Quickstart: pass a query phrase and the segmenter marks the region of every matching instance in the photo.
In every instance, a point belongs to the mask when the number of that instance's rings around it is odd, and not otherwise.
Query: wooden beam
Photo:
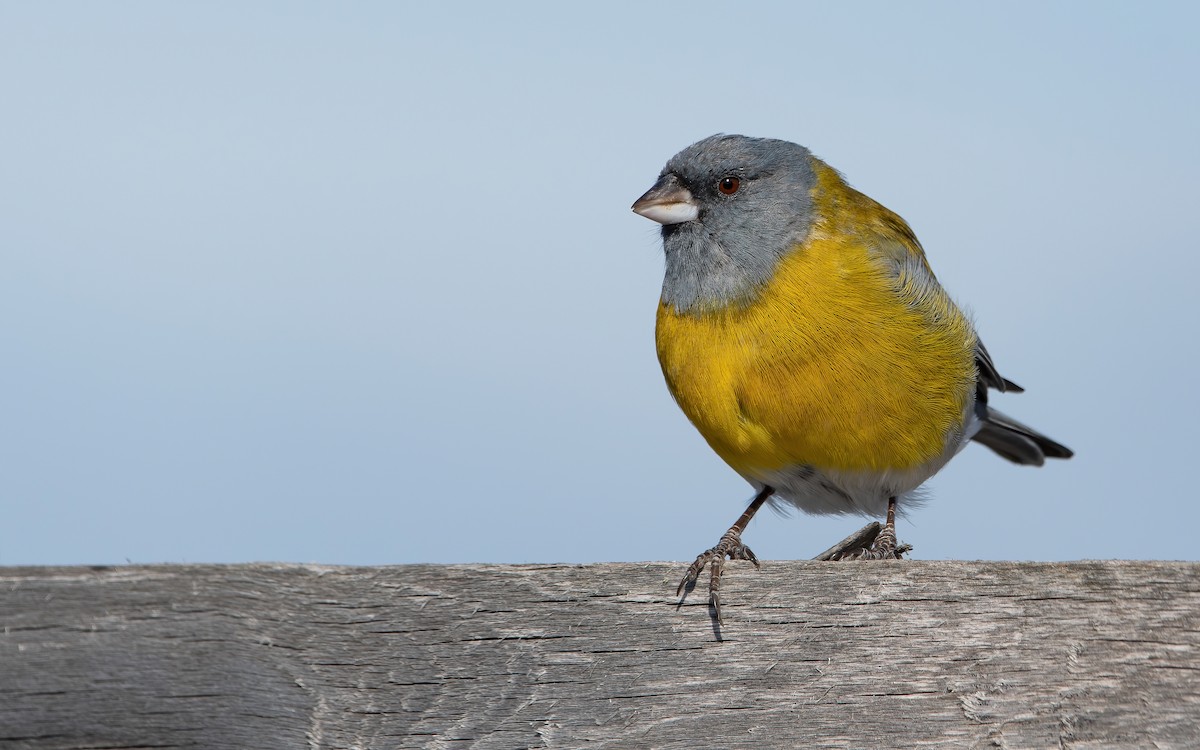
[[[1200,746],[1200,564],[1161,562],[1000,563],[891,561],[843,563],[766,561],[761,571],[732,562],[723,583],[724,627],[714,627],[700,587],[680,606],[672,592],[685,566],[677,564],[399,566],[372,568],[277,565],[0,568],[0,748],[196,747],[201,748],[856,748],[1188,748]]]

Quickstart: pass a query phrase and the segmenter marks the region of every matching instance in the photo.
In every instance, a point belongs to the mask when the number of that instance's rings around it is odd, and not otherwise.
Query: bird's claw
[[[718,622],[722,622],[719,591],[721,578],[726,559],[751,561],[756,567],[761,567],[758,559],[751,549],[741,542],[740,531],[731,528],[719,541],[717,545],[701,553],[687,570],[677,589],[677,596],[693,586],[706,565],[710,568],[709,600],[714,610]]]

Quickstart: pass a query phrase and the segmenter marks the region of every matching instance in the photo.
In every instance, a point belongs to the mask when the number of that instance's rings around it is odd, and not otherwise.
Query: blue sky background
[[[620,4],[530,4],[80,3],[2,3],[0,16],[0,564],[245,561],[356,563],[688,560],[715,541],[748,501],[750,488],[714,456],[668,397],[654,354],[653,320],[663,265],[656,226],[628,211],[673,152],[718,130],[803,142],[915,227],[942,282],[971,312],[1001,371],[1029,390],[997,405],[1076,449],[1077,458],[1038,469],[1018,468],[973,445],[930,483],[933,500],[899,527],[920,559],[1196,558],[1195,430],[1199,259],[1196,234],[1200,138],[1196,4],[1058,3]],[[765,559],[810,557],[865,520],[761,514],[745,539]]]

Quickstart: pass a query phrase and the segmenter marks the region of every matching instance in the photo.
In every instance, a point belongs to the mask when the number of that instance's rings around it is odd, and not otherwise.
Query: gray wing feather
[[[1021,393],[1025,389],[1000,375],[993,362],[989,353],[980,339],[976,341],[976,361],[981,381],[988,387],[993,388],[1001,392],[1008,392]]]

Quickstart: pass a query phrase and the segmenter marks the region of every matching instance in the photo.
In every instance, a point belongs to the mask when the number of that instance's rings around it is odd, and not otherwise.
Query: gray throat
[[[710,233],[700,221],[664,227],[662,232],[666,264],[661,301],[672,306],[679,312],[725,306],[751,300],[773,276],[780,261],[790,250],[807,238],[811,223],[806,212],[801,212],[796,221],[774,226],[767,232],[741,231],[741,241],[722,241]]]

